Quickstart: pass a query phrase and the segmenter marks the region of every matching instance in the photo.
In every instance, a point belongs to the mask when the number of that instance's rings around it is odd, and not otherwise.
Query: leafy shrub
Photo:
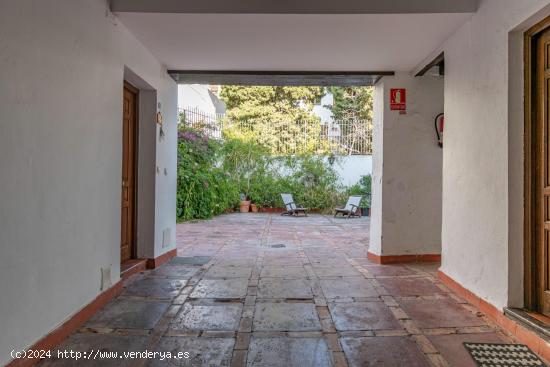
[[[258,144],[234,138],[226,138],[221,151],[222,155],[221,164],[222,169],[229,174],[230,178],[237,186],[240,192],[250,197],[251,187],[258,178],[258,176],[264,175],[273,170],[271,166],[272,164],[272,158],[266,149]]]
[[[371,189],[372,179],[371,175],[363,175],[365,176],[361,176],[359,183],[363,189],[365,193],[371,193]]]
[[[210,139],[200,132],[187,128],[179,130],[178,155],[177,216],[179,221],[209,218],[235,208],[239,203],[241,193],[260,207],[283,207],[280,193],[292,193],[297,203],[308,208],[326,211],[344,203],[351,193],[363,194],[370,191],[370,176],[363,176],[359,183],[349,188],[342,187],[339,183],[339,177],[330,163],[322,157],[310,155],[288,156],[272,156],[269,150],[264,147],[246,140],[228,136],[222,141]]]
[[[331,210],[341,202],[342,190],[337,173],[329,163],[322,157],[318,156],[304,155],[305,156],[291,157],[287,158],[287,168],[292,172],[290,176],[290,189],[297,203],[306,207],[323,210]]]
[[[252,178],[248,193],[248,196],[252,202],[256,203],[259,207],[276,207],[280,206],[279,199],[280,193],[284,191],[285,183],[285,178],[270,170],[256,172]]]
[[[177,200],[177,220],[205,219],[222,213],[228,209],[233,208],[239,201],[239,191],[222,168],[216,165],[220,157],[221,143],[211,139],[191,129],[181,129],[179,133],[178,145]]]
[[[371,187],[372,179],[371,175],[366,175],[361,177],[358,183],[351,186],[347,188],[346,192],[348,196],[355,195],[362,195],[363,199],[361,203],[363,206],[370,207],[371,201]]]

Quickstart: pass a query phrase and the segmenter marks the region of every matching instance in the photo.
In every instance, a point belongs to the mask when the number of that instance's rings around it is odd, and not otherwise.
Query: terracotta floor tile
[[[412,275],[416,274],[416,272],[402,265],[369,265],[365,267],[369,272],[375,276],[401,276]]]
[[[367,330],[402,329],[403,328],[386,305],[382,302],[355,302],[353,303],[331,303],[329,307],[331,315],[337,330],[340,331]]]
[[[459,327],[485,325],[485,321],[470,312],[450,298],[436,299],[424,300],[420,299],[404,300],[398,301],[403,310],[415,323],[419,328],[425,328]]]
[[[301,279],[266,278],[265,278],[259,280],[258,288],[258,292],[257,294],[258,298],[277,298],[308,299],[313,298],[313,294],[311,288],[309,280],[301,278]]]
[[[434,285],[430,280],[422,278],[382,278],[377,280],[388,292],[388,294],[395,296],[420,296],[440,294],[444,292]]]
[[[288,367],[293,366],[316,367],[328,367],[332,365],[326,341],[322,338],[300,338],[278,337],[269,338],[263,337],[253,337],[250,344],[247,362],[247,366],[268,367]]]
[[[239,326],[243,305],[239,303],[217,304],[202,304],[194,302],[187,302],[175,317],[170,326],[172,330],[207,330],[224,331],[237,330]]]
[[[166,360],[156,359],[148,360],[147,366],[161,367],[169,365],[178,366],[230,366],[235,340],[232,338],[217,338],[195,337],[162,337],[154,351],[177,353],[178,352],[187,352],[190,354],[189,358],[176,360]]]
[[[350,367],[368,367],[372,366],[395,367],[428,367],[430,364],[413,339],[409,337],[394,336],[396,337],[364,337],[360,338],[350,337],[345,337],[341,338],[342,346]]]
[[[248,278],[233,278],[231,279],[205,279],[201,280],[190,295],[191,298],[209,298],[230,299],[245,298],[248,285]]]
[[[275,277],[278,278],[306,278],[307,274],[303,266],[285,266],[282,265],[278,266],[263,266],[260,276],[263,278]]]
[[[135,281],[125,288],[122,294],[126,296],[134,296],[167,299],[177,296],[181,290],[186,284],[188,280],[179,279],[151,277],[147,277]]]
[[[158,322],[164,313],[169,308],[169,303],[161,301],[140,300],[119,298],[108,304],[91,318],[85,325],[86,327],[99,328],[112,328],[135,329],[152,329]]]
[[[257,303],[255,310],[253,328],[254,331],[312,331],[321,330],[321,326],[319,320],[316,310],[315,305],[311,303],[268,303]]]
[[[377,297],[378,293],[369,281],[362,277],[345,277],[347,278],[329,279],[321,279],[320,282],[321,287],[326,298],[338,298],[361,297]]]

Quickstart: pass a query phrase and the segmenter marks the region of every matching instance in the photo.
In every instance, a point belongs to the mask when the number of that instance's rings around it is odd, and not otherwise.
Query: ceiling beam
[[[479,0],[395,0],[391,1],[375,0],[285,0],[270,1],[248,0],[204,0],[200,1],[194,0],[110,0],[112,12],[175,13],[233,14],[396,14],[419,13],[472,13],[477,11]]]
[[[427,63],[424,67],[414,74],[416,77],[421,76],[422,76],[429,70],[433,67],[435,66],[439,66],[439,69],[440,75],[444,75],[444,52],[439,53],[431,62]]]
[[[387,75],[394,75],[393,71],[359,72],[327,72],[321,71],[317,72],[305,71],[214,71],[192,70],[168,70],[168,74],[179,84],[204,84],[237,85],[272,86],[370,86],[376,84],[381,77]]]

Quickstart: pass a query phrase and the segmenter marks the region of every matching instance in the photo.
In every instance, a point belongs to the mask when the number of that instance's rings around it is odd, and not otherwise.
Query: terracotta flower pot
[[[250,208],[250,201],[241,201],[240,206],[240,211],[241,213],[245,213],[249,212]]]
[[[258,206],[256,204],[252,204],[251,203],[250,208],[253,213],[257,213],[259,210]]]

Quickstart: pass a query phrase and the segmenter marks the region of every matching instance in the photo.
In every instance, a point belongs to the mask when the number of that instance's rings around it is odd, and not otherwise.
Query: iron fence
[[[179,109],[179,122],[184,124],[185,126],[202,131],[206,135],[212,138],[221,139],[222,137],[222,123],[224,119],[224,114],[209,114],[197,108],[191,108],[189,109]]]
[[[275,120],[233,121],[222,114],[209,114],[197,109],[182,109],[179,114],[181,123],[188,127],[201,131],[210,138],[221,139],[225,136],[240,136],[266,146],[276,154],[294,154],[307,151],[308,152],[331,153],[339,155],[372,155],[372,134],[373,128],[372,121],[366,120],[352,120],[323,122],[313,119],[306,121],[281,121]]]

